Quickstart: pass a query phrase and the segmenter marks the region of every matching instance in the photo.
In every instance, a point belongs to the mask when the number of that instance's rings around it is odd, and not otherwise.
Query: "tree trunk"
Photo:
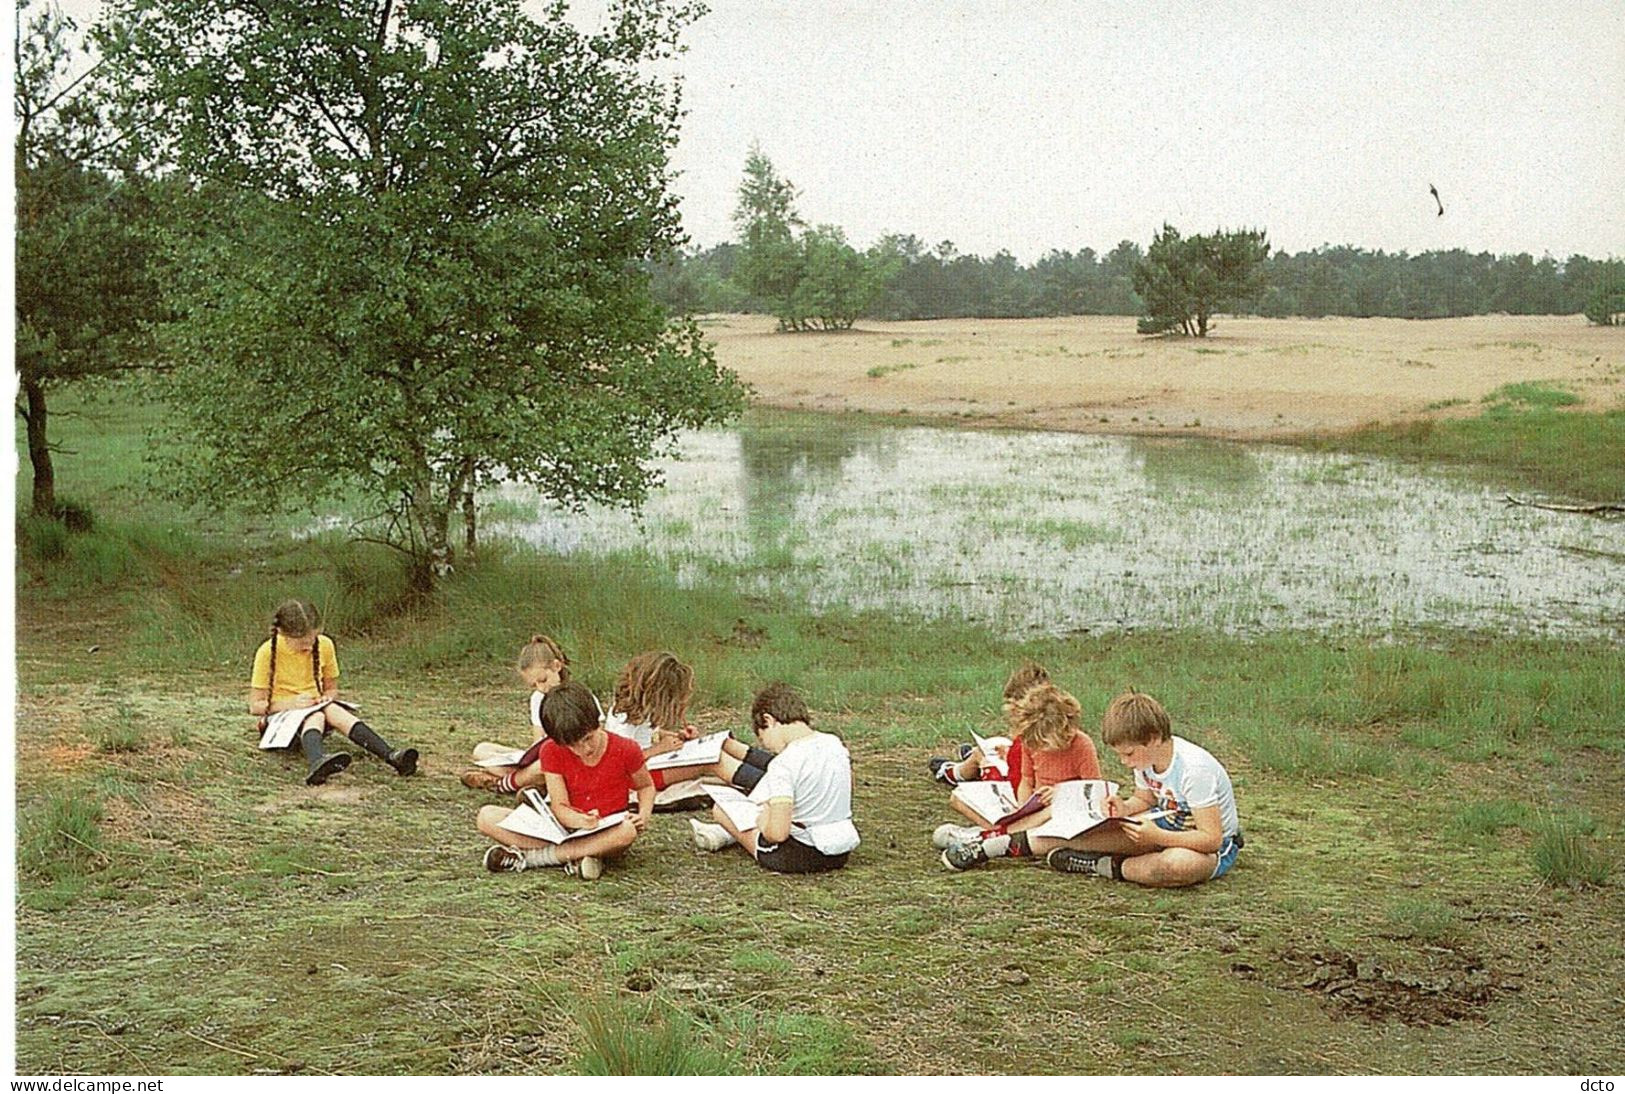
[[[54,469],[47,440],[48,412],[44,388],[36,378],[24,375],[22,379],[28,406],[25,416],[28,450],[33,473],[31,512],[35,517],[49,517],[55,514],[56,504],[54,484]]]
[[[409,498],[410,518],[421,538],[413,544],[409,567],[410,584],[415,593],[431,593],[438,581],[452,572],[452,556],[448,533],[450,510],[454,502],[453,496],[436,497],[432,485],[432,476],[425,471],[419,478],[418,485]]]

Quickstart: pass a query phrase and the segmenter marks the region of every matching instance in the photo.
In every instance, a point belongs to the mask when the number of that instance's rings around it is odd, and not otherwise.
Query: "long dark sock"
[[[337,753],[324,755],[323,740],[323,730],[308,727],[303,731],[300,739],[302,749],[309,765],[309,770],[306,781],[307,785],[320,785],[326,782],[329,777],[346,769],[350,762],[349,753]]]
[[[392,750],[391,746],[364,722],[356,721],[348,731],[349,738],[368,752],[384,760],[403,774],[410,774],[415,771],[418,754],[415,749]]]

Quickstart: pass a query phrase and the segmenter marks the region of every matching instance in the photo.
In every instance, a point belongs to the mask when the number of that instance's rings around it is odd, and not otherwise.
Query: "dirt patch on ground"
[[[1394,1019],[1415,1026],[1442,1025],[1481,1015],[1482,1009],[1504,993],[1522,990],[1518,979],[1501,976],[1474,957],[1446,947],[1431,947],[1415,960],[1401,963],[1388,959],[1329,950],[1307,951],[1291,950],[1281,954],[1282,968],[1274,982],[1279,988],[1311,992],[1331,1011],[1341,1016],[1380,1021]],[[1231,970],[1247,979],[1258,975],[1251,965],[1238,961]]]
[[[755,387],[759,404],[781,408],[948,417],[958,423],[1082,431],[1260,438],[1349,429],[1371,422],[1475,413],[1481,397],[1510,382],[1541,381],[1563,384],[1593,408],[1618,404],[1625,349],[1615,331],[1589,325],[1581,316],[1482,317],[1429,321],[1385,319],[1223,319],[1209,338],[1147,338],[1136,334],[1132,317],[1098,317],[1010,320],[944,320],[903,323],[865,322],[859,331],[784,335],[764,316],[724,316],[705,321],[719,360]]]
[[[277,795],[273,799],[251,806],[254,812],[262,814],[273,814],[281,812],[287,807],[301,802],[314,800],[332,804],[344,805],[359,804],[367,798],[365,789],[352,785],[336,785],[331,783],[316,787],[308,787],[301,783]]]

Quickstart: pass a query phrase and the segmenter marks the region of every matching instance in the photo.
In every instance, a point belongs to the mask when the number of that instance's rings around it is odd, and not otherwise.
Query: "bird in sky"
[[[1435,199],[1438,204],[1438,216],[1444,216],[1444,208],[1437,189],[1431,182],[1429,188],[1431,194]]]

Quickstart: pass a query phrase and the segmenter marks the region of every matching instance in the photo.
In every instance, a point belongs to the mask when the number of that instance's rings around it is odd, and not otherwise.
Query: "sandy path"
[[[1475,413],[1481,397],[1507,383],[1544,380],[1577,392],[1589,409],[1616,406],[1625,398],[1625,330],[1593,327],[1581,317],[1482,317],[1428,321],[1384,319],[1221,319],[1208,339],[1148,339],[1135,334],[1132,318],[1103,317],[1015,320],[946,320],[900,323],[865,322],[849,333],[780,334],[764,316],[718,316],[703,320],[720,361],[755,386],[758,403],[776,407],[942,416],[977,423],[1088,431],[1185,433],[1244,438],[1349,429],[1369,422]]]

